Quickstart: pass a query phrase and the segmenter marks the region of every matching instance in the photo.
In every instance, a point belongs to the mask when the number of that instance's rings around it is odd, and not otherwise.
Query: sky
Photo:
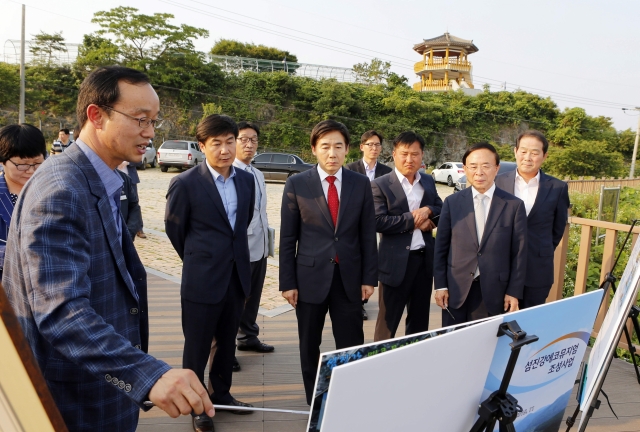
[[[207,29],[211,36],[195,41],[196,49],[207,52],[218,39],[225,38],[277,47],[297,55],[299,62],[348,68],[376,57],[392,62],[392,71],[409,78],[409,84],[417,81],[412,65],[422,59],[412,48],[416,44],[446,32],[465,39],[472,39],[480,51],[468,57],[473,65],[474,83],[478,89],[487,82],[495,92],[506,84],[507,90],[520,89],[552,98],[560,108],[582,106],[589,115],[611,117],[617,130],[637,128],[639,112],[621,110],[640,106],[640,35],[637,18],[640,14],[640,2],[629,0],[539,0],[526,2],[509,0],[450,0],[441,2],[404,0],[325,0],[318,2],[291,0],[236,0],[232,2],[216,2],[209,0],[105,0],[98,2],[26,0],[26,39],[41,31],[48,33],[62,31],[67,43],[81,43],[83,35],[99,29],[91,20],[94,13],[125,5],[137,8],[141,14],[170,13],[176,17],[171,24],[186,24]],[[4,41],[20,39],[21,1],[1,0],[0,41],[4,53],[13,47]]]

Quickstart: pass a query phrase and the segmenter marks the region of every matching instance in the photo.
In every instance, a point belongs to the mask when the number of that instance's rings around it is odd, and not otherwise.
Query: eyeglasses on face
[[[152,126],[155,130],[161,127],[165,119],[152,119],[145,117],[138,118],[128,114],[115,109],[113,107],[105,105],[100,105],[101,108],[113,111],[134,120],[138,121],[139,127],[144,129],[150,126]]]
[[[475,172],[481,169],[483,173],[495,167],[496,165],[485,164],[479,165],[473,164],[469,164],[471,165],[465,165],[465,166],[469,171],[474,172]]]
[[[371,148],[375,148],[383,146],[380,144],[382,143],[366,143],[363,145],[365,145]]]
[[[22,172],[27,171],[31,168],[35,169],[33,170],[35,171],[42,163],[43,162],[32,164],[18,164],[11,160],[12,159],[7,159],[13,164],[14,164],[17,170]]]
[[[253,144],[258,144],[259,140],[258,141],[258,137],[248,138],[250,137],[240,137],[236,139],[238,140],[243,144],[247,144],[250,142]]]

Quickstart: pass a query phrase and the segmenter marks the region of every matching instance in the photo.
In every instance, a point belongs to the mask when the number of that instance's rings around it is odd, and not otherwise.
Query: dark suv
[[[290,176],[303,172],[313,167],[314,165],[306,163],[296,155],[280,153],[263,153],[254,157],[252,163],[254,167],[258,169],[263,173],[266,180],[285,180]]]

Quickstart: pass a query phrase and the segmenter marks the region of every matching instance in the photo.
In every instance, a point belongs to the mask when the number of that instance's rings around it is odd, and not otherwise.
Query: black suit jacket
[[[500,314],[504,311],[504,294],[521,299],[524,288],[527,250],[526,245],[527,228],[526,213],[523,201],[496,187],[491,203],[481,242],[478,246],[472,191],[472,187],[468,187],[460,192],[449,196],[445,199],[439,221],[435,247],[434,272],[435,289],[449,288],[449,306],[456,309],[462,306],[469,292],[476,267],[480,267],[480,281],[484,303],[491,315]]]
[[[319,305],[327,296],[330,289],[334,267],[333,260],[337,254],[339,261],[340,274],[347,295],[351,301],[357,302],[361,301],[361,285],[377,285],[377,260],[376,227],[370,182],[367,178],[346,169],[342,169],[342,184],[337,226],[334,226],[316,167],[289,178],[284,189],[281,212],[280,255],[279,271],[280,291],[298,289],[300,301]]]
[[[540,180],[538,192],[533,206],[527,218],[528,236],[527,235],[528,249],[525,285],[533,287],[551,286],[554,281],[554,253],[555,249],[563,237],[568,217],[568,209],[570,205],[567,183],[553,177],[540,172]],[[516,170],[498,175],[495,181],[497,187],[511,194],[514,194]]]
[[[374,180],[371,184],[374,198],[377,231],[382,234],[379,247],[378,266],[379,280],[386,285],[393,286],[399,286],[404,279],[414,228],[414,220],[409,208],[407,197],[395,172],[391,173]],[[440,214],[443,202],[437,193],[434,180],[428,175],[420,173],[420,183],[424,189],[424,193],[420,207],[428,206],[432,212],[432,218]],[[422,232],[426,250],[424,257],[428,270],[429,280],[432,275],[433,263],[434,239],[431,231]]]
[[[238,199],[235,228],[231,228],[221,197],[205,162],[171,179],[168,191],[165,218],[166,233],[183,262],[181,296],[189,301],[208,304],[216,304],[223,299],[227,290],[235,263],[242,287],[246,297],[250,292],[250,261],[248,245],[247,230],[253,215],[255,195],[255,182],[252,174],[236,169],[234,181]]]
[[[357,172],[366,176],[366,172],[363,160],[359,159],[360,160],[355,161],[344,166],[349,170]],[[378,161],[376,165],[374,177],[376,179],[391,172],[393,169],[387,166]]]

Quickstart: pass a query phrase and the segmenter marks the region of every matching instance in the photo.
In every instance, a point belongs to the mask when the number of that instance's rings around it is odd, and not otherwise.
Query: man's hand
[[[369,299],[374,292],[374,287],[369,285],[363,285],[361,286],[362,294],[362,299],[363,301]]]
[[[193,371],[186,369],[171,369],[164,374],[151,388],[148,399],[174,419],[180,415],[187,415],[192,413],[201,414],[204,412],[210,417],[215,416],[215,410],[207,392]]]
[[[427,220],[428,220],[432,212],[431,211],[429,207],[421,207],[411,212],[414,219],[414,225],[417,229],[418,228]]]
[[[448,297],[449,299],[448,289],[441,289],[435,291],[435,300],[437,305],[443,309],[448,308]]]
[[[424,232],[429,231],[431,231],[436,228],[435,224],[431,219],[427,219],[424,223],[417,228]]]
[[[518,299],[514,297],[507,295],[505,295],[504,300],[504,311],[507,312],[514,312],[519,310]]]
[[[287,300],[289,304],[296,308],[298,299],[298,290],[296,289],[291,289],[293,290],[282,291],[282,296]]]

